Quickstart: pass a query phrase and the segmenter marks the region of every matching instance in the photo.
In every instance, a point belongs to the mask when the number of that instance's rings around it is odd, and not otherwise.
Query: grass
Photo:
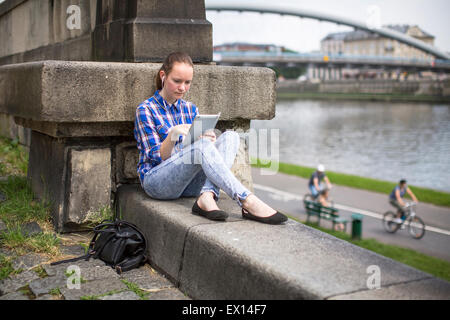
[[[397,183],[352,175],[328,171],[326,173],[332,184],[341,185],[361,189],[372,191],[380,193],[389,194],[397,184]],[[450,207],[450,193],[409,185],[410,188],[419,200],[420,201],[430,203],[441,206]],[[278,165],[278,171],[283,173],[309,179],[311,175],[316,169],[314,168],[279,162]],[[252,165],[253,167],[270,169],[272,167],[277,169],[277,165],[267,161],[258,159],[252,159]]]
[[[32,191],[27,181],[28,154],[24,147],[19,144],[17,140],[12,140],[0,137],[0,182],[0,192],[6,196],[6,201],[0,202],[0,218],[6,225],[7,231],[0,234],[0,246],[7,249],[17,256],[20,256],[31,252],[45,255],[51,259],[58,259],[63,257],[59,247],[63,239],[56,235],[54,231],[50,213],[50,207],[48,203],[36,200]],[[113,215],[111,208],[108,206],[95,211],[89,212],[87,216],[87,227],[93,227],[105,219],[111,219]],[[19,271],[13,269],[11,262],[15,257],[6,257],[0,254],[0,279],[3,279]],[[34,222],[38,223],[43,232],[32,236],[25,235],[23,231],[23,226],[29,222]]]
[[[18,140],[13,140],[5,138],[0,136],[0,176],[17,175],[26,176],[27,172],[28,162],[28,154],[22,146],[18,142]]]
[[[115,290],[110,291],[106,293],[98,295],[89,295],[80,297],[80,300],[100,300],[100,298],[115,294],[116,294],[128,291],[128,290],[133,292],[140,297],[141,300],[148,300],[147,298],[148,292],[147,294],[144,290],[140,289],[138,285],[132,282],[130,282],[124,279],[120,280],[127,286],[127,289]]]
[[[50,258],[58,257],[62,254],[59,250],[60,239],[55,235],[51,221],[49,208],[48,204],[40,202],[36,200],[26,178],[27,171],[28,157],[26,150],[15,140],[11,140],[0,137],[0,176],[8,178],[0,180],[0,192],[6,196],[6,200],[0,203],[0,218],[5,224],[8,229],[0,234],[0,246],[7,249],[17,256],[20,256],[32,252],[46,255]],[[10,261],[15,257],[6,257],[0,254],[0,279],[3,279],[14,273],[18,273],[20,270],[14,270]],[[43,232],[35,235],[29,236],[23,232],[23,226],[30,222],[34,222],[38,223]]]
[[[344,232],[336,231],[321,227],[314,223],[299,221],[297,218],[287,215],[292,219],[338,238],[349,242],[353,244],[397,261],[407,265],[445,280],[450,281],[450,262],[423,254],[417,251],[393,245],[384,244],[372,238],[357,240],[353,240],[350,235]]]

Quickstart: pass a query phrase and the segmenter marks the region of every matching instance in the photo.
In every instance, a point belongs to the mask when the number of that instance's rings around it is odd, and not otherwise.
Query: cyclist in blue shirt
[[[319,197],[319,200],[321,202],[325,200],[326,200],[327,196],[327,195],[326,191],[325,193],[323,192],[327,189],[331,189],[331,184],[328,178],[325,173],[325,169],[323,165],[319,164],[316,171],[311,175],[309,182],[309,188],[312,195],[315,198]],[[322,185],[322,181],[325,181],[326,186]],[[326,197],[320,197],[318,196],[322,194],[326,196]],[[321,198],[325,198],[325,199],[321,199]]]
[[[393,221],[397,223],[402,223],[402,222],[405,217],[405,213],[404,209],[405,203],[403,200],[404,195],[407,193],[410,195],[414,202],[418,202],[418,200],[412,191],[408,188],[407,183],[405,179],[401,179],[403,180],[400,180],[398,185],[393,189],[389,197],[389,201],[391,205],[398,209],[397,212],[397,218]]]

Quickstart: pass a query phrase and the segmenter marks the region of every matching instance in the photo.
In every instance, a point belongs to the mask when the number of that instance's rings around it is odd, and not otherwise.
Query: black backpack
[[[134,225],[128,222],[117,219],[113,221],[105,220],[92,229],[95,233],[90,243],[87,254],[79,257],[51,263],[51,265],[55,265],[68,262],[72,262],[84,259],[87,261],[92,257],[103,261],[117,271],[118,274],[140,266],[146,262],[147,258],[146,254],[147,242],[142,232]]]

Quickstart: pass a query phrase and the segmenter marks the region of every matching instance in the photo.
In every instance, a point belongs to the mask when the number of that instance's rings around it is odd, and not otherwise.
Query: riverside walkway
[[[393,234],[386,233],[382,225],[382,217],[383,213],[394,208],[388,202],[388,195],[336,185],[331,181],[333,187],[330,194],[342,215],[351,221],[351,213],[359,213],[364,215],[362,234],[362,238],[374,238],[381,242],[408,248],[433,256],[450,261],[450,208],[442,207],[420,202],[417,207],[417,213],[424,221],[427,227],[425,235],[422,239],[418,240],[413,239],[406,230],[400,230]],[[252,174],[256,195],[274,207],[302,221],[306,221],[306,213],[302,204],[303,195],[309,192],[307,185],[308,179],[279,173],[273,174],[263,169],[252,168]],[[351,232],[351,227],[346,230]]]

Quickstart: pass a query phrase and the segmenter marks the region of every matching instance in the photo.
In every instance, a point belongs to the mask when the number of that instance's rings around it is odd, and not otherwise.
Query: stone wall
[[[16,123],[32,130],[28,175],[33,190],[41,199],[50,200],[54,224],[58,231],[69,231],[81,228],[88,220],[89,213],[111,204],[116,189],[120,184],[139,183],[136,170],[138,153],[133,135],[135,111],[138,104],[150,97],[155,89],[153,81],[160,66],[155,63],[135,63],[60,61],[40,61],[0,66],[0,112],[13,116]],[[238,130],[243,133],[249,129],[251,119],[272,119],[275,114],[275,74],[271,69],[246,67],[229,67],[209,65],[194,65],[195,82],[186,98],[195,103],[202,114],[221,113],[221,120],[217,128],[223,132],[228,129]],[[252,183],[247,143],[243,136],[240,150],[232,170],[245,186],[252,190]]]

